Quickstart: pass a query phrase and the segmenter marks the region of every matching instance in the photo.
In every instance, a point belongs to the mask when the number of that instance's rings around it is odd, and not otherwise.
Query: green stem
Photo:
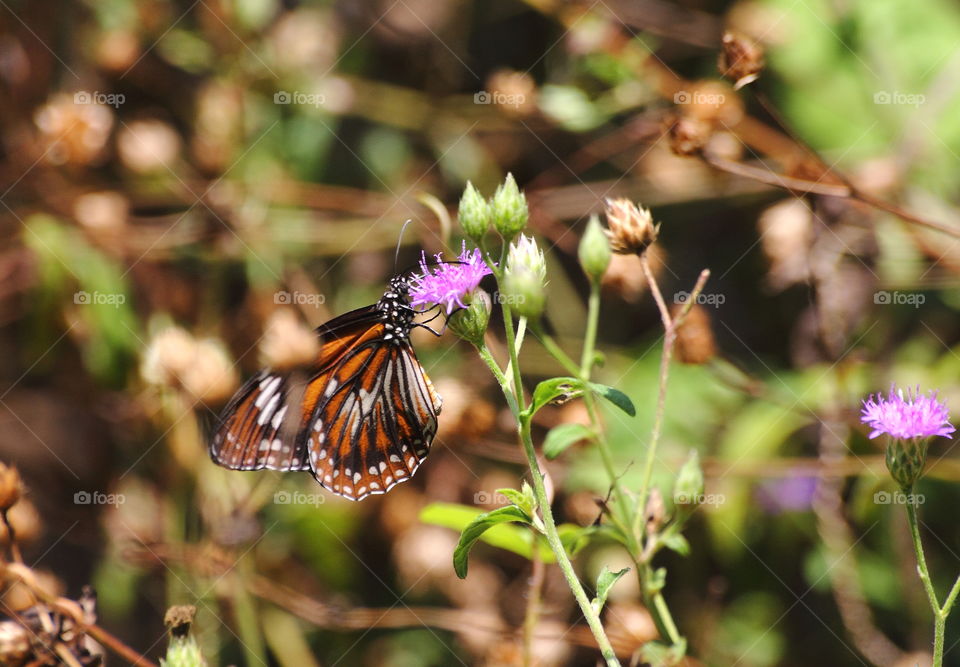
[[[916,498],[913,492],[913,485],[903,489],[907,499],[906,509],[914,548],[918,565],[918,573],[928,598],[929,603],[934,615],[935,625],[934,648],[932,667],[941,667],[943,658],[945,626],[946,617],[948,612],[940,607],[929,573],[920,536],[917,512]],[[957,590],[953,590],[950,595],[955,598]],[[948,596],[948,602],[952,605],[952,601]],[[956,583],[954,589],[958,588]]]
[[[665,629],[672,645],[676,645],[681,642],[681,637],[664,598],[661,592],[657,592],[653,597],[654,606],[658,613],[659,618]]]
[[[509,351],[513,378],[513,390],[516,404],[520,410],[519,417],[519,434],[531,473],[534,491],[544,524],[544,533],[563,575],[577,602],[608,666],[620,666],[618,661],[600,620],[575,572],[559,536],[546,490],[542,472],[538,462],[530,430],[530,416],[525,414],[525,403],[518,360],[512,313],[508,305],[502,306],[507,347]],[[503,383],[502,388],[506,393],[507,385]]]

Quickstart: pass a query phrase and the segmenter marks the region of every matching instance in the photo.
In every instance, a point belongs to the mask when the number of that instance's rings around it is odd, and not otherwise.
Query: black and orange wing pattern
[[[283,373],[263,370],[245,384],[223,412],[211,445],[211,456],[219,465],[238,470],[310,470],[322,487],[354,501],[385,492],[398,483],[410,479],[428,453],[435,433],[442,401],[416,357],[408,337],[413,315],[405,301],[405,284],[395,279],[382,300],[373,306],[348,313],[317,329],[322,343],[316,367]]]

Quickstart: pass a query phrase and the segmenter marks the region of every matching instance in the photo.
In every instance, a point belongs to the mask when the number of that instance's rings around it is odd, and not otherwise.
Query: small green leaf
[[[514,505],[503,507],[478,515],[462,532],[457,546],[453,555],[454,568],[459,578],[463,579],[467,576],[469,552],[476,542],[488,529],[502,523],[512,522],[529,523],[531,519],[521,510]]]
[[[531,416],[545,405],[561,398],[566,399],[572,398],[582,393],[582,384],[579,379],[571,377],[558,377],[542,381],[538,384],[533,393],[533,399],[529,412]]]
[[[606,385],[595,383],[588,384],[592,390],[606,399],[632,417],[636,415],[636,409],[633,403],[629,397],[621,391]]]
[[[666,581],[666,569],[662,567],[654,570],[646,583],[646,591],[648,595],[653,595],[659,592],[664,588]]]
[[[606,601],[608,594],[615,583],[631,569],[625,568],[617,572],[610,571],[608,567],[604,565],[601,572],[598,577],[596,588],[596,595],[592,602],[593,606],[597,614],[602,609]]]
[[[572,423],[558,425],[549,431],[545,439],[543,448],[544,454],[548,459],[554,459],[572,444],[585,439],[592,439],[594,434],[590,428],[582,424]]]
[[[691,550],[689,543],[683,535],[679,533],[672,533],[661,537],[661,542],[666,548],[670,549],[683,556],[688,556]]]
[[[533,517],[533,504],[530,502],[530,498],[521,491],[510,488],[501,488],[496,490],[496,493],[504,496],[514,505],[520,509],[529,517]]]
[[[657,642],[648,642],[641,647],[640,651],[641,659],[652,667],[671,667],[680,663],[683,659],[686,653],[686,640],[682,638],[674,645],[669,646],[663,643]]]

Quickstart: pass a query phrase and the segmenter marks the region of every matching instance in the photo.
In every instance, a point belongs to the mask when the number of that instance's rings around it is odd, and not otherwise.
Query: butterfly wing
[[[386,331],[372,331],[373,341],[360,345],[321,375],[306,389],[305,404],[310,404],[312,393],[317,395],[307,449],[315,477],[325,488],[350,499],[360,500],[368,495],[385,493],[396,484],[410,479],[428,453],[437,428],[437,419],[442,403],[407,339],[385,339]]]
[[[357,501],[371,494],[384,493],[398,483],[410,478],[428,452],[435,433],[441,400],[416,357],[407,337],[388,328],[373,306],[342,315],[317,330],[323,340],[315,369],[287,372],[261,371],[245,384],[222,413],[219,427],[211,442],[211,456],[216,463],[231,469],[311,470],[320,484],[334,493]]]

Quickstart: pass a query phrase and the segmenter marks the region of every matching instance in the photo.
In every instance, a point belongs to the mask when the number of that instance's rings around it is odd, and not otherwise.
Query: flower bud
[[[511,240],[526,227],[529,215],[528,207],[525,196],[519,189],[513,176],[508,173],[505,182],[497,188],[490,202],[490,213],[492,217],[494,226],[501,235],[507,240]]]
[[[887,467],[891,475],[904,491],[909,493],[909,490],[922,475],[925,464],[929,442],[929,438],[902,439],[890,437],[887,444],[885,457]]]
[[[461,226],[468,236],[476,242],[484,236],[489,227],[491,219],[491,206],[482,196],[476,188],[468,181],[459,203],[458,218]]]
[[[584,271],[593,283],[599,282],[609,266],[611,259],[611,251],[610,244],[604,233],[597,216],[593,214],[590,218],[578,249],[579,261]]]
[[[477,288],[465,297],[467,307],[456,311],[448,318],[448,327],[459,337],[477,346],[482,344],[492,308],[491,298],[485,290]]]
[[[696,450],[692,450],[687,460],[681,468],[674,485],[674,502],[679,512],[690,511],[701,501],[704,491],[704,477]]]
[[[20,499],[22,492],[22,484],[20,476],[16,468],[0,463],[0,511],[7,511]]]
[[[531,319],[537,319],[543,311],[545,300],[545,289],[546,269],[544,256],[533,238],[522,235],[510,245],[503,276],[500,285],[501,299],[519,315]]]

